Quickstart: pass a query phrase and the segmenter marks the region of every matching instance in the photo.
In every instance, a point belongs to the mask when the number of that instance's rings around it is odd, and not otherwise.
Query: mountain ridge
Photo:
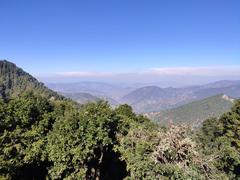
[[[0,97],[5,98],[13,98],[26,91],[33,91],[33,93],[36,93],[49,98],[56,99],[63,99],[63,96],[61,96],[52,90],[48,88],[42,83],[28,73],[26,72],[15,64],[6,60],[0,60]]]
[[[177,123],[185,123],[190,124],[194,126],[198,126],[206,119],[213,117],[218,117],[222,115],[224,113],[230,111],[230,110],[233,105],[235,101],[236,100],[230,97],[225,94],[219,94],[219,95],[206,98],[206,99],[195,101],[172,109],[160,111],[161,112],[155,112],[144,114],[148,117],[157,122],[162,124],[166,124],[170,122]]]
[[[181,87],[181,88],[168,87],[162,88],[156,85],[139,86],[139,85],[133,86],[135,85],[115,85],[117,84],[112,85],[107,83],[93,82],[63,83],[58,84],[58,83],[50,85],[46,84],[51,88],[58,92],[71,93],[88,93],[101,99],[113,102],[111,104],[117,105],[118,104],[127,104],[131,105],[136,113],[141,113],[156,112],[168,109],[174,108],[190,103],[194,101],[200,100],[223,93],[231,97],[236,98],[240,97],[240,80],[222,80],[202,85],[194,86]]]
[[[225,80],[223,81],[219,81],[200,86],[196,86],[181,88],[162,88],[155,86],[148,86],[147,92],[145,87],[139,88],[123,97],[121,100],[122,103],[126,103],[131,105],[136,112],[140,113],[144,113],[164,110],[173,108],[199,100],[203,100],[203,99],[221,94],[225,94],[228,96],[235,98],[240,98],[240,81],[233,81]],[[149,88],[154,88],[150,91]],[[160,92],[156,92],[157,89]]]

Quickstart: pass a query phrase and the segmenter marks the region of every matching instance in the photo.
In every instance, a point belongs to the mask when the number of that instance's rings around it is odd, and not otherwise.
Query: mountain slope
[[[101,100],[101,99],[88,93],[59,93],[61,94],[68,98],[69,98],[79,103],[80,104],[85,104],[89,102],[96,102]]]
[[[107,96],[100,96],[97,98],[101,98],[100,99],[108,102],[112,107],[116,107],[116,106],[120,105],[119,102],[112,98]]]
[[[38,80],[12,63],[5,60],[1,60],[3,61],[0,61],[0,97],[4,98],[8,98],[15,97],[22,93],[26,91],[33,91],[34,93],[42,95],[49,98],[62,99],[63,97],[59,95],[55,92],[51,90],[44,86],[44,84],[39,82]]]
[[[142,112],[146,112],[154,110],[152,108],[153,104],[155,104],[155,106],[158,102],[162,102],[162,101],[166,95],[165,90],[164,92],[161,88],[154,86],[148,86],[146,87],[140,88],[128,94],[122,98],[121,98],[120,102],[123,103],[125,103],[130,105],[133,107],[134,111],[141,113]],[[160,103],[158,106],[161,107]]]
[[[190,97],[185,94],[185,92],[181,92],[181,89],[171,88],[163,88],[165,89],[155,86],[149,86],[141,88],[140,88],[130,93],[122,98],[120,102],[128,104],[132,106],[135,112],[142,113],[148,112],[159,111],[164,109],[173,107],[179,104],[180,103],[188,102],[188,98]]]
[[[201,89],[214,88],[224,88],[233,86],[240,85],[240,80],[220,80],[222,81],[218,81],[206,84],[207,85],[200,86]]]
[[[66,97],[72,99],[74,101],[75,101],[80,104],[85,104],[91,102],[95,102],[103,100],[103,101],[107,101],[112,107],[115,107],[120,104],[115,100],[109,97],[103,96],[95,96],[89,93],[80,92],[78,93],[73,93],[59,92],[59,94],[61,94]]]
[[[178,107],[182,105],[214,96],[221,94],[225,94],[231,97],[236,98],[240,98],[240,81],[233,81],[226,80],[222,81],[219,81],[211,83],[205,85],[188,87],[180,88],[162,88],[155,86],[149,86],[143,87],[131,92],[123,97],[120,102],[128,104],[132,106],[135,112],[140,113],[144,113],[161,111],[167,109]]]
[[[222,87],[205,88],[201,88],[195,91],[194,94],[196,98],[197,99],[201,99],[216,95],[217,94],[226,94],[234,98],[239,98],[240,96],[240,82],[239,84],[235,84],[227,86],[228,85],[226,85]]]
[[[202,100],[193,102],[173,109],[162,111],[155,113],[148,113],[147,116],[148,116],[155,121],[159,122],[160,123],[165,124],[169,122],[180,123],[189,123],[195,125],[193,126],[198,126],[201,122],[210,117],[218,117],[224,113],[230,110],[233,105],[234,101],[234,100],[228,97],[227,95],[222,94],[220,95],[215,96]]]
[[[126,101],[130,103],[131,104],[135,104],[148,99],[153,100],[157,98],[158,99],[166,95],[166,92],[162,89],[156,86],[148,86],[146,87],[140,88],[130,93],[122,98],[122,101]]]

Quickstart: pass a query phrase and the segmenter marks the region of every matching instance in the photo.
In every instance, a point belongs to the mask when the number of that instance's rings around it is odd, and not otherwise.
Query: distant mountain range
[[[109,97],[114,99],[117,100],[121,97],[135,89],[136,88],[125,86],[112,84],[99,82],[77,82],[75,83],[48,83],[46,84],[49,88],[54,90],[58,92],[69,93],[87,93],[97,97],[100,96]]]
[[[240,81],[220,81],[205,85],[181,88],[161,88],[154,86],[140,88],[128,94],[121,99],[120,103],[126,103],[132,106],[136,112],[142,113],[149,112],[153,112],[172,108],[180,106],[184,104],[221,94],[225,94],[231,97],[236,98],[240,98]]]
[[[191,102],[204,99],[209,97],[214,96],[221,94],[225,94],[231,97],[236,98],[240,98],[240,81],[231,81],[226,80],[210,83],[205,85],[185,87],[181,88],[161,88],[157,86],[147,86],[141,87],[132,85],[132,86],[113,85],[105,83],[85,82],[74,83],[64,84],[47,84],[49,88],[59,92],[67,93],[71,93],[71,98],[77,101],[79,100],[79,93],[87,93],[98,98],[108,100],[114,105],[123,104],[128,104],[132,106],[135,112],[140,113],[156,112],[164,110],[178,107],[182,105],[187,104]],[[91,101],[92,97],[88,100]]]
[[[171,108],[188,102],[191,101],[191,93],[187,91],[182,91],[182,89],[168,88],[162,88],[155,86],[150,86],[146,87],[140,88],[128,94],[121,98],[120,103],[125,103],[131,105],[136,112],[141,113],[157,111],[164,109]]]
[[[168,110],[160,111],[161,112],[150,113],[144,114],[148,117],[153,120],[162,124],[166,124],[171,122],[174,123],[178,123],[180,124],[185,123],[190,124],[194,126],[199,126],[202,122],[208,118],[213,117],[217,117],[221,116],[224,112],[230,111],[230,110],[234,103],[234,99],[233,99],[228,96],[224,94],[223,94],[211,97],[201,100],[190,103],[179,107]]]

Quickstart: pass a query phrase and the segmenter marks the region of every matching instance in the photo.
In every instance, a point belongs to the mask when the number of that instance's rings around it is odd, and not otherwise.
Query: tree
[[[214,161],[214,165],[221,171],[227,174],[229,179],[240,179],[240,103],[238,100],[230,112],[226,113],[218,119],[209,119],[204,122],[200,132],[198,134],[198,138],[202,145],[203,151],[206,155],[210,155],[215,156]]]
[[[42,170],[41,166],[45,159],[45,154],[44,149],[46,142],[46,138],[47,134],[51,129],[52,124],[54,121],[53,110],[54,112],[53,106],[47,99],[40,96],[36,96],[31,93],[25,93],[21,97],[11,100],[0,107],[1,128],[0,131],[0,174],[10,174],[11,177],[32,177],[36,176],[40,177],[45,176],[46,171]],[[40,169],[41,170],[41,174],[33,174]],[[26,173],[25,171],[30,171]]]
[[[104,174],[102,167],[107,156],[111,153],[113,153],[112,148],[115,143],[115,137],[119,119],[114,111],[110,108],[108,104],[104,102],[100,102],[96,103],[91,103],[84,106],[79,110],[76,110],[63,116],[54,124],[53,131],[49,134],[47,147],[49,156],[49,160],[53,162],[53,165],[49,172],[52,179],[85,179],[83,178],[92,179],[98,179],[101,177],[108,176],[108,174]]]

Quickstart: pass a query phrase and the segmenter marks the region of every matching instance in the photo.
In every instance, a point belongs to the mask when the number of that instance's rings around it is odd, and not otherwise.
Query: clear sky
[[[158,68],[189,68],[225,66],[235,67],[240,65],[240,0],[235,0],[0,0],[0,59],[6,59],[12,61],[34,75],[42,76],[56,73],[83,76],[90,72],[105,73],[122,73],[143,72]]]

